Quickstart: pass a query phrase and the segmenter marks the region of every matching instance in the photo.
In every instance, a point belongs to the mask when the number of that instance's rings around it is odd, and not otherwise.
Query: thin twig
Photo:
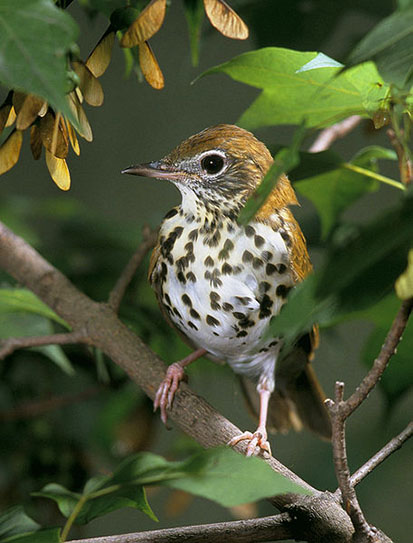
[[[53,396],[46,399],[43,399],[26,402],[12,409],[0,411],[0,422],[8,422],[17,420],[33,418],[43,414],[77,402],[87,400],[97,394],[101,388],[98,387],[91,387],[83,391],[74,394],[70,394],[59,396]]]
[[[131,281],[137,269],[140,265],[149,250],[155,245],[157,237],[157,231],[152,230],[146,226],[143,230],[143,240],[125,267],[117,281],[109,296],[108,304],[116,313],[118,312],[120,305],[127,288]]]
[[[361,121],[362,117],[358,115],[353,115],[340,122],[333,125],[322,130],[309,148],[309,152],[314,153],[324,151],[330,148],[333,142],[344,137],[356,127]]]
[[[387,130],[387,135],[390,141],[396,152],[398,158],[400,175],[401,180],[404,185],[407,185],[413,182],[413,166],[412,162],[406,154],[405,150],[403,146],[399,140],[394,129],[391,128]]]
[[[183,543],[240,543],[277,541],[290,539],[293,533],[291,527],[292,519],[288,513],[283,513],[278,515],[254,519],[182,527],[167,529],[92,538],[77,540],[71,540],[70,543],[169,543],[174,540]]]
[[[361,403],[365,400],[370,392],[378,382],[388,364],[391,357],[393,356],[405,330],[411,312],[413,308],[413,298],[404,301],[401,306],[394,320],[379,354],[374,362],[372,367],[354,393],[347,399],[343,405],[343,417],[348,418],[354,410],[358,408]]]
[[[18,349],[51,345],[63,345],[81,343],[88,343],[88,337],[82,332],[76,331],[74,332],[64,333],[41,336],[26,337],[13,337],[0,341],[0,361],[13,352]]]
[[[402,447],[403,443],[413,436],[413,422],[410,422],[402,432],[393,438],[379,451],[354,473],[350,479],[350,483],[353,487],[358,484],[378,466],[393,453]],[[335,494],[340,491],[338,490]]]
[[[332,426],[332,437],[333,455],[335,471],[345,509],[351,517],[354,526],[357,532],[365,535],[368,541],[372,540],[373,531],[367,522],[360,507],[354,487],[350,484],[350,472],[348,464],[346,447],[345,426],[346,418],[343,407],[345,405],[344,398],[344,382],[336,382],[335,393],[335,400],[326,400],[326,404],[331,416]]]

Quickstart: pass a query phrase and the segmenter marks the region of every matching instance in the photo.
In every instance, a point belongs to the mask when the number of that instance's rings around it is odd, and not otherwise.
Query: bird
[[[154,409],[160,408],[161,419],[165,423],[180,381],[186,378],[184,368],[202,356],[227,363],[239,377],[249,408],[258,418],[258,428],[253,432],[245,431],[230,441],[230,446],[246,441],[246,456],[271,454],[267,428],[284,433],[291,428],[297,430],[304,426],[326,439],[331,438],[331,423],[324,403],[325,397],[311,364],[319,335],[317,327],[299,337],[292,348],[283,355],[283,338],[269,334],[270,321],[288,300],[288,292],[313,271],[303,234],[289,207],[299,204],[287,175],[281,175],[266,201],[250,222],[244,226],[236,220],[245,203],[259,185],[273,162],[269,149],[249,131],[232,124],[220,124],[205,129],[182,142],[161,160],[130,166],[123,173],[171,181],[179,190],[182,202],[166,214],[160,227],[158,240],[150,259],[148,277],[164,317],[194,350],[189,356],[170,365],[155,397]]]

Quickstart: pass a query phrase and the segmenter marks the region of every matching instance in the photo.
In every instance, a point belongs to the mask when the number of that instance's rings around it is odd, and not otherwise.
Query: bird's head
[[[184,198],[193,199],[213,208],[228,209],[239,209],[248,197],[259,184],[273,161],[270,153],[265,145],[254,137],[252,133],[233,125],[222,124],[208,128],[184,141],[161,160],[129,167],[121,172],[130,174],[170,180],[178,187]]]

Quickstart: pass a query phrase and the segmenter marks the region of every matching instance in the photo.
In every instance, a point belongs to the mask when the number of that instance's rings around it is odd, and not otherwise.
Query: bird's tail
[[[275,379],[275,388],[270,399],[268,414],[268,428],[273,431],[286,432],[290,429],[299,430],[303,427],[309,429],[325,439],[331,439],[331,423],[329,415],[324,403],[325,397],[309,359],[307,349],[298,344],[284,359],[277,364]],[[259,409],[259,398],[255,384],[245,378],[241,378],[242,388],[248,404],[253,413],[257,416]]]

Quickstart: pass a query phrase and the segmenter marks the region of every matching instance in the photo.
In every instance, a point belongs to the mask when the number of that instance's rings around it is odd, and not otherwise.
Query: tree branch
[[[267,517],[237,521],[181,527],[168,529],[148,531],[121,535],[92,538],[77,540],[71,540],[71,543],[170,543],[175,540],[181,543],[242,543],[276,541],[290,539],[292,535],[291,525],[292,520],[289,514],[284,513],[278,515]]]
[[[357,115],[353,115],[331,126],[326,128],[320,132],[315,140],[309,148],[309,152],[315,153],[328,150],[336,140],[344,137],[356,127],[361,121],[362,117]]]
[[[137,269],[140,265],[148,252],[155,244],[157,239],[157,231],[152,230],[147,226],[143,228],[142,235],[143,238],[141,243],[127,264],[117,281],[109,296],[108,303],[114,312],[118,312],[122,299]]]
[[[88,343],[88,339],[86,335],[80,331],[75,332],[46,335],[45,336],[17,337],[8,338],[0,341],[0,361],[13,352],[18,349],[51,345],[62,345],[82,343]]]

